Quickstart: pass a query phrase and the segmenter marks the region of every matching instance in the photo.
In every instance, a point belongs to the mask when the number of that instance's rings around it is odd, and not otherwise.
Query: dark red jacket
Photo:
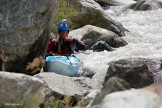
[[[51,39],[48,44],[48,48],[47,51],[46,56],[48,56],[52,55],[52,51],[55,45],[56,41],[56,39]]]
[[[47,51],[46,56],[49,56],[53,54],[51,53],[56,53],[57,52],[58,44],[56,40],[57,39],[53,39],[49,41],[51,42],[48,43],[48,47]],[[61,53],[62,55],[71,54],[75,52],[71,50],[70,45],[73,45],[75,43],[71,41],[67,41],[69,42],[62,42],[64,43],[60,46],[62,46]]]
[[[69,37],[67,38],[65,39],[67,40],[62,39],[64,40],[60,42],[59,40],[55,39],[50,40],[49,44],[48,45],[48,49],[46,55],[47,56],[49,56],[53,54],[51,53],[56,53],[58,48],[58,43],[62,44],[61,45],[61,54],[63,55],[75,53],[73,52],[75,51],[71,50],[71,46],[75,44],[79,49],[80,50],[85,49],[81,47],[84,47],[82,46],[86,47],[85,46],[83,42],[82,41],[78,41],[77,39],[77,43],[75,38],[75,40]]]

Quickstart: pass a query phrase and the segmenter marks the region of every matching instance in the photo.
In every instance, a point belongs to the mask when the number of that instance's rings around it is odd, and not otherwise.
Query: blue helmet
[[[61,23],[58,27],[58,31],[63,31],[61,30],[68,31],[69,31],[69,26],[67,24],[63,23]]]

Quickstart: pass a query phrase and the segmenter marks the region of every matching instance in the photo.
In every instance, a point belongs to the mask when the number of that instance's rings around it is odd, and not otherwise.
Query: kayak
[[[77,56],[71,55],[67,55],[65,56],[50,56],[46,57],[46,63],[44,69],[45,72],[54,72],[58,74],[69,76],[73,77],[74,76],[78,76],[79,74],[79,70],[82,64],[81,60],[76,57]]]

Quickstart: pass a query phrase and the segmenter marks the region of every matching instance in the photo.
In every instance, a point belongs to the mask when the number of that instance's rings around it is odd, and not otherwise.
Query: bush
[[[57,27],[59,23],[60,23],[62,19],[67,19],[67,22],[70,26],[71,31],[73,29],[71,20],[70,19],[71,15],[72,16],[78,15],[78,13],[74,8],[68,1],[69,0],[60,0],[59,2],[59,6],[58,10],[56,14],[56,16],[53,23],[52,30],[51,31],[55,34],[57,34]]]

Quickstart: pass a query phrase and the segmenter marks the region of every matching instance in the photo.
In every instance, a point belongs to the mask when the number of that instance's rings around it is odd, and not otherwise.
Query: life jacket
[[[48,48],[47,51],[46,56],[48,56],[52,55],[52,51],[55,46],[56,40],[57,39],[51,39],[48,44]]]
[[[75,52],[71,49],[71,45],[72,45],[75,43],[71,41],[66,41],[63,39],[62,38],[61,42],[59,42],[61,45],[61,54],[66,55],[67,54],[71,54]],[[58,40],[55,44],[55,47],[53,48],[53,52],[56,53],[58,49]]]
[[[71,45],[72,45],[75,43],[71,41],[66,41],[63,39],[62,38],[61,45],[61,54],[66,55],[67,54],[71,54],[75,52],[71,50]],[[51,53],[56,53],[58,49],[58,40],[54,39],[50,40],[50,42],[48,43],[48,47],[47,51],[46,56],[50,56],[53,54]]]
[[[79,52],[77,51],[81,50],[85,50],[85,46],[83,41],[80,41],[76,39],[73,39],[73,41],[68,41],[62,40],[61,45],[61,54],[65,55],[66,54],[70,54],[74,53],[74,49],[73,51],[71,47],[72,46],[74,45],[75,47],[75,51]],[[58,40],[56,39],[51,39],[49,43],[48,44],[48,49],[46,55],[46,56],[50,56],[53,54],[51,53],[56,53],[58,49]]]

